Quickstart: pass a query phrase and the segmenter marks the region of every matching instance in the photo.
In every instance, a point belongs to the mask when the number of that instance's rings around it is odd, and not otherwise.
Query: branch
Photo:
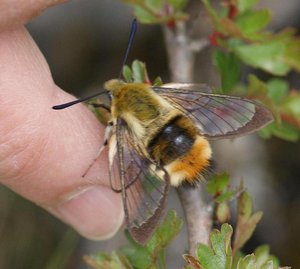
[[[203,193],[203,184],[197,188],[187,188],[181,185],[178,189],[178,193],[185,215],[187,225],[188,233],[189,250],[190,254],[194,254],[198,243],[208,244],[212,221],[212,205],[206,201],[205,201]],[[163,27],[166,46],[169,58],[169,65],[172,81],[177,82],[192,82],[193,78],[195,45],[194,41],[190,40],[187,34],[185,22],[177,22],[175,29],[165,26]],[[198,50],[203,49],[208,43],[205,39],[196,42],[199,42]]]

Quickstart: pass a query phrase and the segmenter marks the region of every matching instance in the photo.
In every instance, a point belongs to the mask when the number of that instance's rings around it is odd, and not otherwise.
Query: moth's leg
[[[89,171],[95,163],[99,158],[101,155],[101,154],[105,148],[108,144],[108,142],[112,136],[113,124],[110,120],[105,130],[104,139],[104,141],[97,154],[86,170],[82,176],[83,177],[85,177]]]
[[[123,190],[122,189],[120,185],[119,173],[116,174],[118,174],[117,177],[113,170],[115,168],[113,165],[117,152],[117,144],[116,135],[117,134],[113,133],[108,142],[108,146],[109,152],[108,156],[109,168],[109,176],[110,186],[113,191],[117,193],[119,193]]]
[[[95,108],[99,108],[100,107],[104,109],[110,113],[111,113],[111,111],[110,106],[104,104],[94,103],[89,104]]]

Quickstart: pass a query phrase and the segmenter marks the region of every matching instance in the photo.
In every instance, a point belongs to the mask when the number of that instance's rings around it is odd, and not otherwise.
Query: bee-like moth
[[[209,139],[231,138],[253,132],[263,127],[273,119],[271,113],[263,106],[253,101],[237,97],[213,94],[208,86],[201,84],[168,84],[158,87],[142,83],[127,83],[118,79],[113,79],[104,84],[105,91],[109,96],[111,103],[108,109],[111,114],[105,137],[105,143],[109,148],[108,156],[111,188],[122,195],[127,226],[133,238],[142,244],[147,241],[155,229],[161,217],[170,184],[176,187],[184,183],[194,184],[200,180],[204,172],[209,169],[212,154]],[[57,109],[64,108],[78,102],[76,101],[53,108]]]

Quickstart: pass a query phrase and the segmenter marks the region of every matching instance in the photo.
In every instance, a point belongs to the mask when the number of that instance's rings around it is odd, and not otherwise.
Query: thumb
[[[108,182],[107,159],[104,152],[92,170],[88,175],[89,180],[81,176],[94,158],[103,140],[103,129],[90,111],[83,105],[78,105],[63,111],[53,111],[51,106],[72,100],[71,96],[61,90],[53,83],[49,69],[42,55],[25,29],[20,28],[13,31],[0,32],[0,98],[1,102],[0,111],[0,182],[12,189],[26,198],[43,207],[63,221],[71,225],[81,234],[90,238],[103,239],[113,235],[121,226],[123,219],[123,210],[120,196],[111,190]]]

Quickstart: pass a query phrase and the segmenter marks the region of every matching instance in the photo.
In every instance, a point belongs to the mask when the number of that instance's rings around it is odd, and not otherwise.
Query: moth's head
[[[105,90],[109,91],[112,94],[119,89],[120,89],[121,86],[125,85],[125,82],[121,80],[117,79],[114,79],[110,80],[104,83],[104,86]]]

